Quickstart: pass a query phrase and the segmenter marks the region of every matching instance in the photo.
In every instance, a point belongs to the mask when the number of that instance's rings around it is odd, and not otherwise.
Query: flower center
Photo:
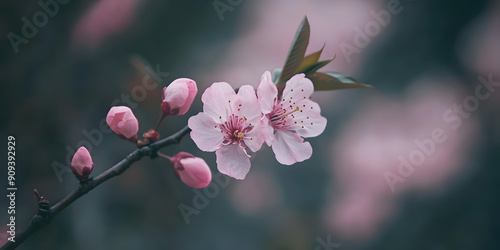
[[[266,115],[270,122],[272,126],[275,130],[288,130],[289,128],[292,124],[292,119],[295,118],[294,113],[300,110],[299,105],[294,108],[291,104],[288,109],[284,107],[282,102],[276,101],[273,111]]]
[[[238,144],[242,147],[246,149],[245,139],[252,139],[245,136],[246,133],[250,132],[253,128],[252,124],[247,124],[247,120],[246,117],[239,117],[232,114],[224,123],[219,125],[221,131],[224,135],[223,145]]]

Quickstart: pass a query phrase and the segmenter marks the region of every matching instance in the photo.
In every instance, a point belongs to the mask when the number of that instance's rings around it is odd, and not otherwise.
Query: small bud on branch
[[[89,152],[86,148],[82,146],[77,151],[72,158],[71,167],[73,173],[78,180],[82,181],[86,180],[92,171],[94,166],[91,156]]]

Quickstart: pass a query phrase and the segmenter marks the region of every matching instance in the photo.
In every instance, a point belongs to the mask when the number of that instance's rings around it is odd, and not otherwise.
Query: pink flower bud
[[[71,166],[72,171],[77,179],[81,181],[86,180],[91,172],[92,172],[94,165],[91,156],[89,152],[86,148],[82,146],[77,151],[74,155],[72,159]]]
[[[111,108],[107,115],[106,120],[107,124],[110,126],[111,130],[123,139],[127,139],[134,142],[137,141],[137,134],[139,127],[138,121],[129,107],[123,106],[116,106]]]
[[[184,152],[180,152],[174,156],[170,159],[178,176],[179,176],[182,182],[191,187],[198,188],[204,188],[210,184],[212,177],[211,171],[208,165],[202,158],[196,157],[188,153]]]
[[[187,112],[191,105],[197,93],[197,87],[196,82],[192,80],[187,78],[180,78],[175,80],[163,89],[162,100],[163,100],[161,105],[164,116],[169,115],[183,115]]]

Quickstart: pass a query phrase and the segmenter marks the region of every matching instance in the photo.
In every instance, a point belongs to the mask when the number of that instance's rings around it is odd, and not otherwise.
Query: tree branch
[[[43,196],[39,196],[37,191],[35,188],[35,193],[37,196],[39,205],[38,212],[31,220],[27,228],[15,237],[15,242],[8,241],[0,250],[14,249],[22,243],[35,232],[50,223],[51,219],[75,201],[93,189],[111,178],[119,175],[126,171],[133,163],[138,161],[145,156],[155,156],[158,150],[169,145],[179,143],[183,136],[184,136],[191,131],[187,126],[170,136],[139,148],[130,153],[127,157],[98,176],[82,182],[68,195],[56,204],[49,208],[49,202]]]

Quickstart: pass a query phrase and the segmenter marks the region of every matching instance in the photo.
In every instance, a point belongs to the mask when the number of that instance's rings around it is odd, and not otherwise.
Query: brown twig
[[[8,241],[0,250],[14,249],[22,243],[35,232],[50,223],[51,219],[75,201],[99,185],[113,177],[120,175],[130,167],[133,163],[138,161],[145,156],[155,156],[158,150],[169,145],[179,143],[183,136],[184,136],[191,131],[187,126],[168,137],[153,143],[146,145],[135,150],[118,163],[94,178],[90,178],[87,180],[80,183],[73,191],[60,201],[51,207],[49,207],[49,201],[42,196],[41,197],[36,189],[34,191],[38,200],[38,212],[31,220],[27,228],[15,237],[15,242]]]

